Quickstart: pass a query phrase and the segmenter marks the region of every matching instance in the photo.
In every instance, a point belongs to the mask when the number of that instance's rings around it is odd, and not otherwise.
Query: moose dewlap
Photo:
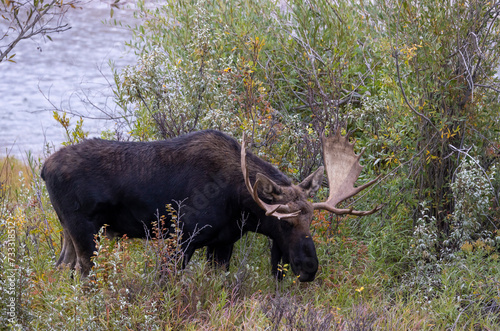
[[[324,170],[323,166],[297,185],[273,166],[241,147],[236,140],[218,131],[206,130],[168,140],[149,142],[124,142],[90,139],[75,145],[64,147],[46,159],[41,174],[46,183],[51,201],[63,228],[63,246],[57,266],[63,264],[80,270],[86,276],[92,267],[91,258],[95,249],[94,236],[103,225],[107,224],[107,233],[119,236],[126,235],[131,238],[145,238],[160,215],[168,215],[165,205],[182,201],[181,228],[183,232],[181,247],[184,253],[183,266],[187,264],[196,249],[207,246],[207,259],[228,269],[234,243],[247,231],[257,232],[272,238],[271,258],[272,272],[279,277],[278,263],[289,264],[300,281],[313,281],[319,265],[309,228],[315,209],[325,209],[338,214],[366,215],[376,212],[380,207],[367,211],[336,208],[338,203],[356,194],[377,179],[357,188],[353,186],[361,171],[359,160],[347,138],[339,134],[323,139],[323,154],[330,187],[329,200],[323,203],[311,203],[306,199],[321,186]]]

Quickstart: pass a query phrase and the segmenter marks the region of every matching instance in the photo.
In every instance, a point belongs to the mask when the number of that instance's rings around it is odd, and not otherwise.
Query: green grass
[[[291,271],[281,283],[271,278],[268,238],[251,233],[237,244],[229,273],[209,268],[202,252],[198,252],[186,270],[179,270],[175,243],[155,240],[108,239],[104,237],[98,241],[99,251],[95,259],[96,265],[88,279],[81,279],[69,270],[53,268],[61,247],[61,227],[39,178],[36,164],[28,167],[9,159],[2,161],[0,168],[9,169],[2,178],[3,187],[0,199],[0,275],[0,325],[30,330],[265,330],[493,330],[500,326],[500,268],[498,253],[476,246],[463,252],[463,258],[457,263],[444,264],[436,278],[439,286],[432,288],[406,284],[404,275],[412,274],[412,263],[403,262],[404,241],[410,239],[401,236],[400,229],[392,231],[390,227],[370,237],[353,228],[354,221],[344,220],[333,230],[328,225],[324,214],[318,214],[312,226],[321,266],[315,282],[304,284],[297,282]],[[379,241],[388,243],[383,247]]]

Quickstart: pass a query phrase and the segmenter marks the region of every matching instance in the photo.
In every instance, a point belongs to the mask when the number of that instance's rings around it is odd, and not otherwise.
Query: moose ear
[[[319,189],[321,185],[323,180],[324,168],[325,167],[321,166],[315,172],[308,176],[305,180],[301,182],[298,186],[305,190],[307,196],[314,193]]]
[[[259,194],[264,198],[273,201],[277,201],[282,194],[282,188],[272,180],[266,176],[258,172],[256,176],[256,181]]]

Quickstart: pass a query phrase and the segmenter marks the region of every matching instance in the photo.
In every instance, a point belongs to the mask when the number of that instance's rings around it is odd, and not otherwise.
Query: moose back
[[[324,157],[330,182],[330,197],[326,203],[311,203],[306,199],[321,186],[324,170],[322,166],[298,185],[292,184],[291,180],[273,166],[242,148],[236,140],[218,131],[206,130],[168,140],[149,142],[124,142],[90,139],[75,145],[64,147],[46,160],[41,174],[46,183],[51,201],[63,228],[63,245],[57,266],[62,264],[78,269],[86,276],[92,267],[91,258],[95,249],[94,237],[103,225],[107,225],[107,233],[118,236],[126,234],[129,238],[145,238],[161,215],[167,215],[166,204],[182,201],[184,206],[180,220],[183,233],[182,249],[184,253],[184,267],[197,248],[207,247],[207,257],[215,263],[228,268],[234,243],[247,231],[257,232],[272,238],[271,261],[273,274],[279,276],[278,263],[288,263],[300,281],[313,281],[319,267],[314,244],[309,231],[314,209],[327,209],[334,213],[363,215],[375,212],[379,207],[367,212],[336,208],[336,204],[355,194],[374,181],[357,188],[352,187],[359,173],[352,175],[352,170],[345,176],[351,183],[345,187],[345,177],[337,191],[332,189],[331,177],[337,180],[339,167],[362,168],[347,139],[338,135],[323,139]],[[338,151],[328,154],[324,147],[330,143]],[[339,165],[333,159],[339,158],[343,163],[352,162],[347,165]]]

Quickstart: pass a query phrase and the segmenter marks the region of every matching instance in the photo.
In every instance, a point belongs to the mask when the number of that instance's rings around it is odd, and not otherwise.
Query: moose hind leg
[[[93,265],[91,259],[95,250],[94,236],[98,233],[96,228],[89,218],[79,214],[73,214],[68,220],[68,226],[67,226],[69,237],[73,244],[73,247],[76,258],[75,269],[79,269],[80,272],[84,277],[88,275]],[[67,252],[64,256],[68,256]]]
[[[65,228],[63,231],[63,243],[61,251],[60,256],[56,264],[56,268],[62,265],[68,266],[70,269],[74,269],[77,261],[77,257],[74,245],[70,235],[68,231]]]

